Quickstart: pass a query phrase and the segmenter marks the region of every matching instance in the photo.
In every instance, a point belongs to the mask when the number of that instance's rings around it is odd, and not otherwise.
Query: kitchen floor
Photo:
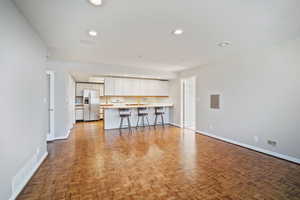
[[[196,199],[207,200],[280,200],[286,199],[293,200],[300,200],[300,165],[278,159],[253,151],[172,126],[153,128],[140,128],[130,133],[126,129],[122,130],[122,134],[117,130],[104,131],[102,122],[90,122],[86,123],[77,123],[69,139],[49,143],[49,153],[48,157],[17,199],[22,200],[28,199],[32,200],[39,199],[65,199],[106,200],[110,199],[121,200],[133,199],[146,200]]]

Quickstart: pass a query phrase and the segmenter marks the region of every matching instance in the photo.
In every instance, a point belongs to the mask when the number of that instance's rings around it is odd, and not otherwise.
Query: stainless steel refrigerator
[[[100,119],[99,113],[100,103],[100,98],[97,91],[95,90],[84,90],[83,93],[84,111],[84,121],[95,121]]]

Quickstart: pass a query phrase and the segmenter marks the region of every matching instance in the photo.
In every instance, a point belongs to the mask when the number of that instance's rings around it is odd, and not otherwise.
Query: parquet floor
[[[18,200],[28,200],[45,199],[54,200],[58,199],[77,200],[177,200],[183,199],[218,200],[300,200],[300,165],[295,164],[207,137],[174,127],[158,128],[140,128],[130,135],[126,129],[121,136],[117,130],[103,132],[102,123],[96,122],[91,123],[80,123],[75,126],[69,139],[54,142],[49,144],[49,156],[45,161],[18,198]]]

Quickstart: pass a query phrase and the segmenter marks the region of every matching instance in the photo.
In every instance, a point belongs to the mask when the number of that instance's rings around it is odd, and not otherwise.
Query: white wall
[[[10,0],[0,0],[0,66],[1,112],[0,119],[1,123],[0,146],[0,199],[3,200],[9,199],[12,195],[12,180],[23,168],[26,176],[27,170],[31,170],[31,165],[27,164],[33,157],[37,159],[32,161],[39,161],[46,152],[46,135],[47,131],[46,120],[47,103],[43,101],[46,96],[46,76],[45,71],[46,49],[44,45],[23,17],[18,11]],[[25,170],[24,166],[29,166]],[[34,162],[31,164],[38,164]],[[17,179],[22,182],[23,180]]]
[[[299,76],[300,72],[300,39],[284,43],[276,47],[266,49],[250,54],[242,56],[238,55],[229,59],[180,73],[180,77],[197,76],[196,91],[197,100],[196,129],[200,131],[205,132],[241,143],[257,147],[300,159],[300,150],[299,146],[300,138],[300,80]],[[172,89],[172,97],[175,102],[175,108],[173,122],[180,125],[180,81],[174,79]],[[221,94],[221,110],[216,110],[210,109],[210,94]],[[277,146],[273,147],[267,144],[268,139],[277,141]],[[259,140],[255,143],[254,136],[257,136]]]

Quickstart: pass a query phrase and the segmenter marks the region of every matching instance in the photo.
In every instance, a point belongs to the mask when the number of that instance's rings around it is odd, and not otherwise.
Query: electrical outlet
[[[278,144],[277,143],[276,141],[268,140],[267,143],[272,146],[274,147]]]
[[[209,124],[209,129],[212,130],[213,130],[213,125],[211,124]]]
[[[254,136],[254,141],[257,143],[259,140],[258,136]]]

